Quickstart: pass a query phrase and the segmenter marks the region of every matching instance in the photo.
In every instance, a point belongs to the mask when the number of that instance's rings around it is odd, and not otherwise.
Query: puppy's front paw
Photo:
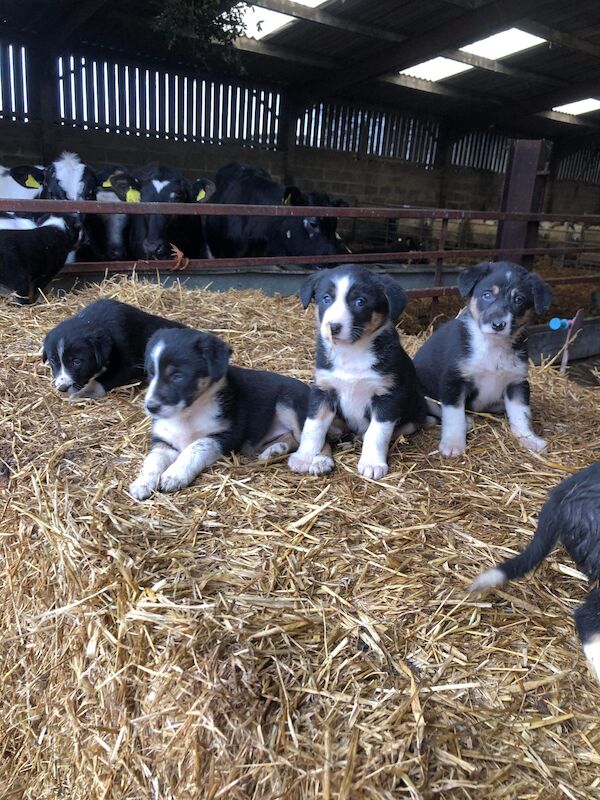
[[[522,445],[533,452],[540,452],[544,450],[547,446],[547,442],[543,439],[536,436],[533,433],[527,436],[523,436],[519,437],[519,441],[520,441]]]
[[[358,464],[358,473],[364,477],[369,479],[378,480],[386,476],[388,472],[388,466],[386,462],[376,463],[368,463],[360,460]]]
[[[466,450],[466,441],[462,439],[442,439],[439,446],[439,451],[442,456],[447,457],[456,457],[461,455]]]
[[[189,485],[189,481],[186,476],[181,474],[177,469],[170,467],[162,474],[160,481],[160,489],[164,492],[175,492]]]
[[[81,389],[69,392],[69,399],[73,400],[76,399],[98,399],[106,395],[106,392],[104,388],[99,382],[93,379]]]
[[[258,457],[258,461],[266,461],[275,458],[284,454],[289,451],[289,445],[285,442],[276,442],[265,449]]]
[[[301,454],[298,450],[289,456],[287,463],[290,470],[300,473],[305,473],[309,472],[314,456],[309,454],[308,456]]]
[[[331,472],[334,468],[334,461],[332,457],[327,455],[318,455],[313,458],[309,468],[309,473],[314,476],[322,475]]]
[[[129,493],[137,500],[144,500],[150,497],[156,488],[157,484],[157,481],[140,476],[129,485]]]

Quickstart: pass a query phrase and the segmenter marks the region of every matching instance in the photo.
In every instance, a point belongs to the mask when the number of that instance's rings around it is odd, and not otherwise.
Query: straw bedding
[[[583,597],[587,584],[560,549],[533,576],[486,597],[468,597],[465,588],[478,571],[520,548],[533,534],[537,513],[549,487],[600,455],[599,390],[576,386],[546,367],[532,372],[534,420],[552,442],[547,456],[532,455],[515,444],[502,422],[480,416],[465,458],[443,462],[436,451],[438,430],[424,431],[392,448],[390,475],[378,483],[356,476],[357,448],[337,453],[336,472],[321,479],[291,474],[282,461],[268,467],[246,459],[224,459],[185,491],[136,504],[125,492],[145,453],[149,428],[138,391],[127,387],[98,402],[70,403],[50,390],[49,371],[38,359],[44,331],[95,298],[109,295],[217,332],[233,344],[239,365],[277,369],[307,380],[310,376],[313,322],[294,299],[266,298],[255,292],[220,294],[162,289],[122,278],[26,310],[0,305],[1,456],[8,466],[0,476],[2,566],[0,662],[0,797],[26,800],[253,798],[588,798],[600,796],[599,691],[580,652],[570,614]],[[406,336],[404,345],[413,353],[420,340]]]

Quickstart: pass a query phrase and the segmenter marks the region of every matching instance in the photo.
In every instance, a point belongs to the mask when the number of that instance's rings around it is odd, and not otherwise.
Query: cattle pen
[[[592,0],[246,0],[3,0],[0,18],[0,276],[12,290],[10,244],[49,223],[73,237],[67,262],[53,278],[0,302],[0,800],[504,800],[593,800],[600,797],[600,644],[587,649],[572,616],[593,587],[559,543],[529,575],[479,595],[469,591],[474,578],[530,545],[549,491],[600,458],[600,3]],[[160,441],[147,399],[157,387],[161,346],[130,356],[133,377],[103,394],[116,336],[145,345],[140,310],[222,338],[234,367],[273,372],[317,386],[323,350],[335,361],[332,325],[324,333],[303,285],[337,265],[360,264],[393,294],[385,296],[384,326],[412,358],[446,321],[452,324],[472,297],[462,297],[470,266],[505,261],[525,266],[528,353],[517,335],[504,353],[465,341],[457,378],[469,383],[469,354],[493,389],[511,367],[528,379],[532,395],[522,411],[541,450],[528,449],[509,415],[510,383],[501,397],[506,416],[493,405],[460,416],[469,427],[464,453],[444,454],[442,429],[430,419],[413,433],[393,429],[384,477],[360,469],[367,441],[354,431],[335,443],[331,473],[295,473],[284,453],[262,462],[251,449],[225,453],[177,492],[160,485],[145,499],[132,488],[153,443],[175,450],[173,441]],[[361,342],[334,377],[349,396],[370,396],[369,423],[382,385],[391,378]],[[125,303],[137,323],[124,331],[98,311],[89,337],[85,315],[71,342],[58,330],[98,301],[97,310]],[[86,345],[98,394],[79,394],[66,349]],[[263,377],[243,397],[253,422],[263,402]],[[409,304],[390,326],[397,284],[405,290]],[[227,428],[231,411],[224,400],[213,424]],[[535,285],[554,297],[537,304]],[[167,366],[174,383],[186,376]]]

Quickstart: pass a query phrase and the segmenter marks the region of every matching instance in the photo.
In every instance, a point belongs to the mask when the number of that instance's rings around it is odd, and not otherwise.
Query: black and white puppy
[[[412,433],[424,422],[427,412],[425,400],[419,389],[415,370],[411,360],[402,347],[394,324],[407,304],[406,294],[397,282],[388,276],[376,274],[360,266],[351,264],[315,273],[302,286],[300,296],[304,309],[315,299],[317,320],[316,365],[308,415],[303,429],[299,450],[288,459],[288,466],[295,472],[309,472],[315,475],[329,472],[334,466],[331,456],[322,452],[329,429],[347,430],[364,437],[358,468],[359,475],[378,480],[388,473],[387,454],[393,433]]]
[[[473,592],[500,586],[511,580],[521,577],[538,565],[551,551],[559,539],[579,567],[592,584],[600,580],[600,461],[589,467],[567,478],[552,490],[540,513],[534,537],[523,552],[499,565],[484,572],[472,583],[469,590]],[[583,605],[575,611],[575,620],[585,653],[600,683],[600,588],[596,588],[588,594]]]
[[[215,335],[190,329],[158,331],[149,342],[146,353],[146,369],[150,381],[145,400],[146,411],[152,418],[152,437],[150,451],[144,461],[140,475],[128,488],[132,496],[139,500],[147,499],[157,487],[166,492],[172,492],[187,486],[204,470],[224,455],[235,452],[258,456],[261,461],[292,451],[297,447],[307,410],[310,389],[298,380],[271,372],[251,370],[228,365],[232,349]]]
[[[470,298],[468,304],[456,318],[440,326],[424,344],[414,358],[418,376],[426,396],[440,402],[442,411],[430,403],[430,413],[442,421],[442,434],[439,449],[442,456],[457,456],[464,452],[466,445],[467,421],[465,410],[500,412],[505,409],[512,432],[526,448],[538,452],[546,446],[546,442],[534,434],[531,424],[530,397],[526,327],[534,312],[540,314],[549,307],[552,297],[552,289],[535,274],[516,264],[506,262],[486,263],[464,269],[459,276],[458,285],[461,296]]]
[[[53,373],[53,384],[60,392],[67,393],[70,398],[100,398],[113,388],[144,378],[144,358],[146,346],[151,337],[157,330],[172,327],[183,327],[180,323],[147,313],[135,307],[110,299],[101,299],[90,304],[74,316],[64,320],[48,332],[44,340],[42,359],[49,362]]]

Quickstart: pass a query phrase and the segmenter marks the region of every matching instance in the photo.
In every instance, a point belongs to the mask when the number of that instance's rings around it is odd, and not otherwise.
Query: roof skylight
[[[516,28],[512,28],[460,48],[463,51],[493,60],[498,60],[518,52],[525,50],[543,43],[545,40]],[[441,56],[402,70],[400,74],[432,81],[438,81],[471,70],[472,66]]]
[[[261,39],[270,34],[278,30],[288,23],[296,20],[292,16],[262,8],[253,4],[252,6],[245,6],[243,11],[244,21],[246,25],[246,36],[256,39]],[[297,4],[315,8],[327,1],[326,0],[296,0]]]
[[[589,98],[555,107],[551,110],[573,115],[579,115],[588,113],[600,109],[600,100],[592,98]]]

